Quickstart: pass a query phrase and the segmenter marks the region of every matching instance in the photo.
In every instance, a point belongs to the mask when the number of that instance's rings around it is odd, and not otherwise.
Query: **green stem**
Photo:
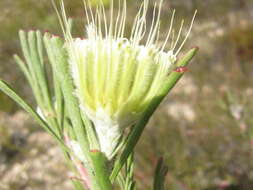
[[[105,156],[102,152],[95,150],[93,151],[91,151],[90,154],[93,164],[95,173],[95,177],[96,181],[97,182],[99,186],[99,190],[112,190],[112,185],[109,178],[109,172],[106,165],[107,160]]]

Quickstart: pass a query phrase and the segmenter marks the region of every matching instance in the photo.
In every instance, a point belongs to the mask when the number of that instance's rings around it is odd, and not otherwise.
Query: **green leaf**
[[[42,49],[42,37],[40,33],[41,32],[29,31],[28,34],[28,42],[30,57],[31,62],[29,63],[31,68],[31,73],[34,73],[35,79],[34,83],[35,82],[38,86],[40,90],[42,97],[42,103],[38,105],[43,109],[47,109],[44,111],[53,111],[52,106],[53,102],[52,104],[51,96],[49,92],[47,77],[45,70],[43,61],[42,54],[43,54]]]
[[[0,80],[0,90],[1,90],[7,95],[11,98],[18,104],[34,118],[39,124],[40,125],[48,132],[60,142],[62,143],[60,144],[64,144],[60,138],[57,135],[43,119],[38,115],[36,111],[34,111],[32,107],[21,98],[8,84],[2,80]]]
[[[25,76],[27,79],[30,85],[31,85],[31,84],[33,81],[30,75],[30,73],[24,61],[22,61],[22,60],[18,55],[14,55],[14,59],[22,71],[25,75]]]
[[[14,56],[15,60],[22,70],[27,78],[28,82],[29,82],[32,89],[38,106],[41,110],[50,127],[51,127],[58,136],[62,135],[60,126],[57,122],[55,111],[53,104],[53,99],[51,95],[49,90],[48,79],[43,60],[43,45],[42,36],[40,31],[33,31],[25,32],[21,30],[19,33],[23,52],[26,60],[26,65],[18,56]]]
[[[65,109],[64,111],[65,104],[62,91],[61,88],[60,81],[56,74],[56,73],[53,69],[53,74],[54,88],[55,104],[55,108],[58,124],[60,128],[60,131],[63,131],[64,129],[64,117],[66,116]]]
[[[25,31],[21,30],[19,32],[19,36],[22,49],[23,55],[24,55],[26,64],[25,63],[27,70],[28,71],[23,73],[26,75],[26,73],[29,74],[29,77],[27,78],[33,91],[37,104],[41,104],[42,100],[42,95],[40,89],[36,80],[36,75],[34,71],[33,72],[31,56],[29,49],[29,47],[27,39],[27,34]],[[21,59],[16,59],[17,64],[20,66],[20,67],[22,71],[25,67],[21,65]]]
[[[134,152],[132,152],[128,158],[126,163],[125,166],[125,185],[124,190],[130,190],[134,188],[135,181],[134,180]]]
[[[110,177],[111,181],[114,182],[119,172],[125,163],[128,157],[134,149],[144,129],[150,118],[156,109],[162,101],[164,98],[175,85],[179,79],[183,76],[184,72],[172,72],[164,83],[164,85],[159,91],[157,96],[149,105],[139,121],[136,123],[128,137],[125,148],[119,158],[115,163],[113,170]],[[178,61],[177,66],[179,67],[188,65],[190,61],[198,51],[198,48],[193,48],[181,59]]]
[[[158,161],[157,166],[155,172],[154,179],[153,190],[162,190],[166,189],[164,187],[165,176],[166,177],[168,171],[168,167],[164,165],[163,159],[161,157]]]
[[[61,87],[68,112],[70,118],[78,141],[80,144],[85,154],[89,154],[89,145],[85,128],[82,121],[80,112],[79,108],[79,104],[77,99],[74,94],[74,87],[68,66],[68,58],[66,54],[66,50],[64,48],[64,43],[60,38],[55,36],[51,37],[49,34],[45,34],[44,37],[44,41],[48,55],[54,71],[59,81],[61,81]]]

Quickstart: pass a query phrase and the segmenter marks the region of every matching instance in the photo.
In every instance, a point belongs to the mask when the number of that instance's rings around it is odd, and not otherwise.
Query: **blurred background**
[[[191,46],[199,46],[200,50],[190,66],[188,72],[168,96],[152,118],[141,139],[136,150],[136,170],[135,174],[139,189],[151,189],[152,183],[152,177],[157,159],[163,155],[169,167],[169,171],[166,180],[168,190],[253,190],[253,90],[253,0],[164,0],[161,22],[161,43],[165,38],[164,34],[168,31],[172,9],[176,9],[175,29],[179,26],[182,19],[189,23],[196,8],[198,13],[189,39],[181,52],[186,52]],[[64,164],[64,160],[59,149],[51,137],[42,130],[31,118],[7,97],[0,92],[0,190],[71,190],[70,174]],[[53,33],[62,35],[57,19],[50,0],[0,0],[0,7],[0,74],[1,78],[6,80],[30,103],[34,105],[34,100],[29,87],[23,75],[14,62],[12,57],[14,53],[21,54],[18,36],[18,29],[32,30],[30,29],[48,30]],[[84,31],[83,22],[85,22],[82,1],[78,0],[66,1],[66,8],[69,16],[73,17],[75,21],[75,35],[82,35]],[[132,15],[137,11],[141,0],[128,0],[128,20],[126,33],[129,33],[133,19]],[[153,0],[148,15],[148,20],[152,19]],[[183,28],[183,35],[187,33],[188,25]],[[109,4],[109,0],[104,3]]]

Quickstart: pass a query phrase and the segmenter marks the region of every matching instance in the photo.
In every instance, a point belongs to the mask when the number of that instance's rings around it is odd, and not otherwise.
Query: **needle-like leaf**
[[[2,91],[11,98],[18,104],[34,118],[39,124],[40,125],[49,133],[54,137],[62,144],[63,144],[62,140],[57,135],[50,127],[39,115],[36,111],[34,111],[32,107],[21,98],[8,84],[2,80],[0,80],[0,90]]]
[[[155,172],[154,179],[153,190],[164,190],[164,183],[166,175],[168,171],[168,167],[164,165],[164,162],[162,158],[161,157],[158,161],[157,166]]]

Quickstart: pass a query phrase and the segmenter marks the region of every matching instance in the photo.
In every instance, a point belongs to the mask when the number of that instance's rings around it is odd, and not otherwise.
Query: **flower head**
[[[101,149],[109,158],[117,144],[124,128],[135,123],[140,117],[150,103],[157,95],[158,90],[162,87],[163,83],[174,68],[174,64],[176,60],[176,56],[182,47],[189,34],[190,29],[180,46],[176,49],[182,29],[182,24],[178,36],[168,52],[164,49],[171,35],[175,11],[173,11],[168,34],[163,44],[159,45],[158,41],[159,31],[159,23],[162,1],[159,6],[158,13],[154,7],[152,23],[149,31],[147,31],[146,16],[148,8],[148,0],[145,0],[139,11],[134,21],[130,38],[126,39],[124,35],[126,16],[126,4],[125,0],[121,13],[119,12],[115,21],[113,21],[113,8],[111,8],[111,18],[110,23],[107,22],[104,9],[101,4],[94,15],[89,7],[85,4],[88,23],[86,27],[87,35],[87,39],[74,38],[71,36],[66,17],[64,17],[66,28],[65,32],[66,40],[66,45],[69,56],[69,62],[76,90],[76,94],[80,102],[80,107],[93,122],[100,142]],[[63,8],[63,15],[66,15]],[[143,44],[144,38],[146,42]]]

